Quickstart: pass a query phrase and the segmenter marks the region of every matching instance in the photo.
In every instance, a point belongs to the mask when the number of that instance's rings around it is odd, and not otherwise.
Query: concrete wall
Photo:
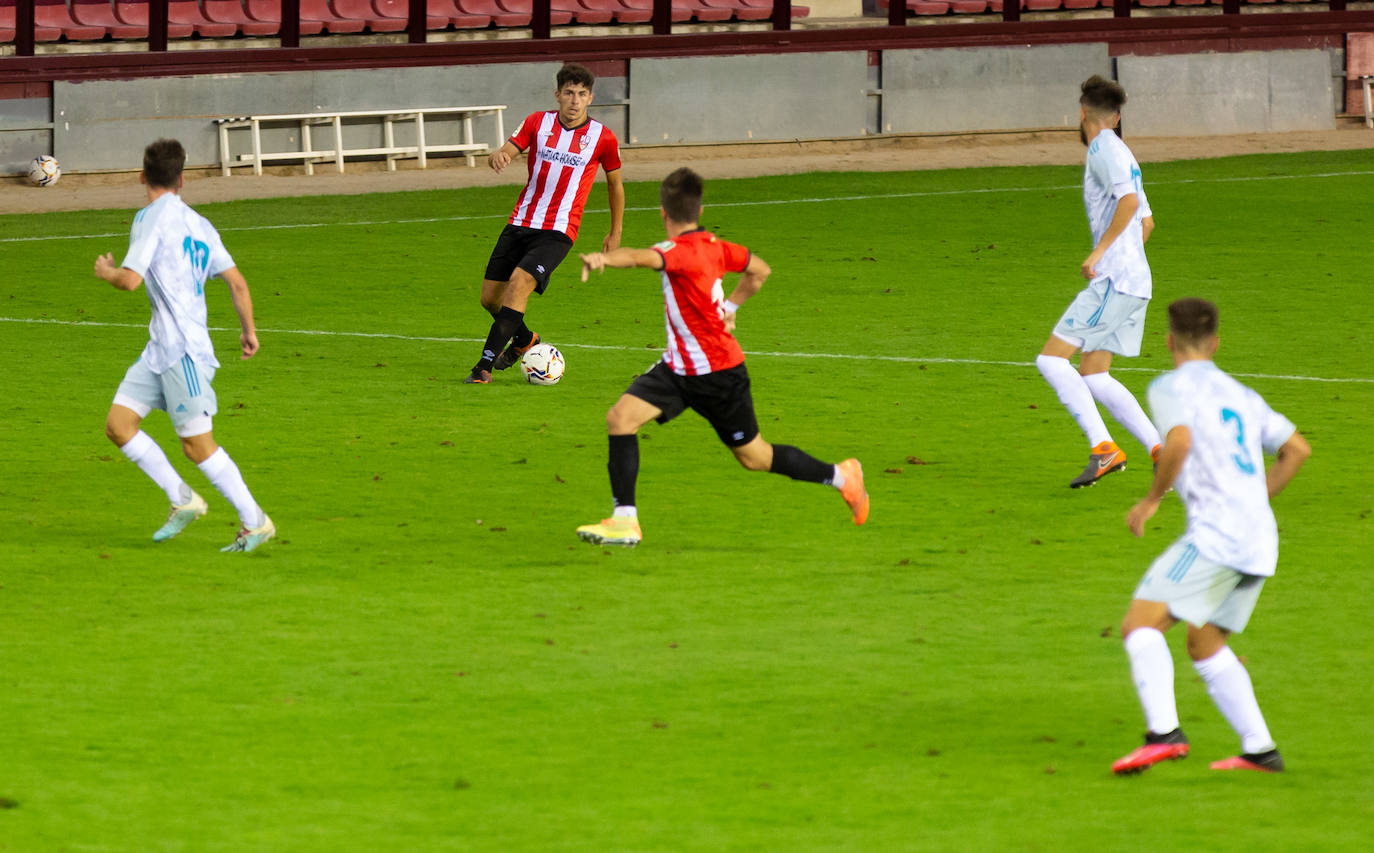
[[[51,153],[53,133],[50,126],[51,99],[45,97],[23,97],[19,98],[0,98],[0,174],[16,174],[26,172],[32,159],[41,154]]]
[[[1081,82],[1093,74],[1112,75],[1106,43],[1011,48],[903,50],[882,52],[882,132],[948,132],[1074,126],[1078,121],[1077,101]]]
[[[869,88],[866,52],[839,52],[636,60],[630,61],[630,142],[639,144],[804,139],[859,136],[869,132],[865,91]]]
[[[1118,78],[1129,93],[1128,110],[1130,133],[1144,135],[1204,135],[1333,129],[1334,119],[1331,59],[1325,50],[1301,50],[1137,57],[1130,56],[1118,58]]]

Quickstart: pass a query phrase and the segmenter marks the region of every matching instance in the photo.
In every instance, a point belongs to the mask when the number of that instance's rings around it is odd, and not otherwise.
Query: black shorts
[[[526,271],[536,282],[536,293],[543,294],[553,271],[564,259],[573,245],[573,241],[565,234],[558,231],[529,228],[507,224],[499,236],[486,268],[485,279],[493,281],[508,281],[517,267]]]
[[[625,393],[643,400],[660,409],[663,413],[655,420],[665,424],[690,407],[701,415],[711,424],[726,447],[739,447],[752,441],[759,433],[750,390],[750,381],[745,364],[698,376],[682,376],[673,372],[666,362],[660,361],[646,373],[636,378]]]

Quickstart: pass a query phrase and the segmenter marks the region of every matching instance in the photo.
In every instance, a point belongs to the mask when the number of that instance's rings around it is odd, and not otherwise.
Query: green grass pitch
[[[1123,514],[1148,486],[1147,454],[1117,427],[1132,464],[1090,491],[1065,488],[1085,460],[1084,440],[1031,362],[1080,284],[1075,271],[1089,248],[1076,168],[1010,168],[710,181],[703,223],[765,257],[775,274],[739,317],[764,437],[833,461],[856,454],[866,468],[873,516],[857,529],[833,490],[741,470],[695,415],[643,431],[639,504],[646,540],[637,550],[590,548],[572,530],[609,512],[603,412],[664,345],[657,276],[616,270],[581,284],[570,260],[530,311],[530,325],[565,352],[570,371],[557,388],[530,387],[503,373],[487,388],[460,385],[488,325],[476,300],[485,259],[514,198],[513,188],[205,204],[253,289],[263,351],[240,363],[226,289],[212,287],[210,311],[221,361],[216,431],[281,534],[253,555],[219,554],[235,533],[235,514],[178,452],[164,414],[144,422],[212,511],[172,542],[152,544],[166,500],[101,434],[109,398],[146,340],[146,297],[116,292],[90,274],[96,254],[125,248],[130,210],[0,218],[0,355],[4,358],[0,554],[0,851],[458,851],[1359,850],[1374,836],[1374,632],[1370,631],[1374,506],[1373,169],[1365,151],[1146,164],[1145,183],[1159,225],[1148,247],[1156,286],[1143,353],[1116,373],[1137,395],[1168,366],[1164,305],[1185,294],[1215,298],[1222,310],[1221,367],[1240,374],[1309,436],[1315,455],[1275,506],[1282,532],[1281,566],[1237,648],[1290,767],[1282,777],[1209,772],[1238,746],[1173,637],[1180,710],[1194,756],[1123,780],[1107,769],[1144,731],[1116,628],[1138,576],[1184,526],[1180,504],[1170,498],[1141,541],[1127,534]],[[660,240],[655,184],[630,184],[626,245]],[[592,211],[578,247],[599,246],[608,217]]]

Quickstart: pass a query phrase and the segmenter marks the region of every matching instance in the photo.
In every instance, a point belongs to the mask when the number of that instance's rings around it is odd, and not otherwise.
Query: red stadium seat
[[[583,5],[591,9],[608,12],[620,23],[646,23],[652,21],[652,11],[643,9],[632,9],[623,5],[617,0],[579,0]]]
[[[598,9],[588,5],[580,0],[552,0],[552,8],[556,11],[565,11],[572,15],[573,20],[580,24],[606,24],[612,21],[613,13],[604,9]]]
[[[704,4],[713,7],[726,9],[730,10],[734,19],[738,21],[752,21],[771,19],[772,11],[771,7],[748,5],[740,0],[701,0]]]
[[[15,0],[0,0],[0,42],[14,42],[16,33],[16,21]],[[35,24],[35,42],[56,42],[62,37],[61,28],[49,26],[39,26]]]
[[[114,39],[146,39],[148,35],[148,26],[127,24],[119,20],[115,15],[111,0],[73,0],[71,8],[72,17],[81,24],[105,27]]]
[[[64,0],[36,0],[34,13],[36,26],[47,28],[59,28],[61,35],[69,40],[90,41],[103,39],[107,33],[106,26],[84,25],[73,19]]]
[[[170,22],[191,25],[196,33],[204,37],[218,38],[231,37],[237,33],[237,26],[233,24],[213,21],[203,14],[197,0],[169,0],[168,16]]]
[[[947,14],[951,7],[947,0],[906,0],[906,8],[914,14],[923,16],[942,15]]]
[[[1171,6],[1171,0],[1137,0],[1140,6],[1157,8]]]
[[[127,25],[136,26],[147,28],[149,24],[149,17],[147,0],[114,0],[114,9],[116,17]],[[167,32],[168,38],[188,38],[194,33],[194,27],[187,24],[168,20]]]
[[[428,0],[428,12],[430,16],[446,17],[455,29],[479,29],[489,27],[492,23],[491,16],[470,14],[466,13],[459,9],[454,0]]]
[[[671,21],[675,23],[691,21],[692,13],[690,8],[680,5],[674,0],[671,9]],[[652,14],[653,0],[619,0],[623,5],[634,10],[648,10]]]
[[[1058,10],[1061,6],[1061,0],[1023,0],[1021,8],[1030,11],[1053,11]]]
[[[1071,10],[1083,10],[1096,8],[1103,4],[1104,0],[1067,0],[1063,0],[1063,8]],[[1105,0],[1107,6],[1111,5],[1110,0]],[[1205,0],[1193,0],[1196,2],[1205,2]]]
[[[335,15],[340,18],[364,22],[367,29],[372,32],[398,32],[406,29],[408,25],[408,2],[403,4],[400,16],[379,11],[370,0],[332,0],[331,7]]]
[[[962,15],[971,14],[981,14],[988,11],[988,0],[951,0],[950,6],[953,13]]]
[[[248,15],[241,0],[203,0],[203,10],[207,19],[218,22],[234,24],[242,34],[249,36],[265,36],[278,34],[280,28],[279,23],[259,21]]]
[[[510,11],[498,5],[496,0],[455,0],[456,7],[465,14],[488,16],[497,27],[529,27],[531,19],[529,10],[522,14]]]
[[[260,22],[281,25],[281,0],[245,0],[245,10],[250,17]],[[310,35],[317,35],[324,31],[325,25],[323,20],[306,14],[304,0],[302,0],[299,28],[299,34],[303,36]]]
[[[680,6],[690,11],[693,19],[700,22],[722,22],[730,20],[732,13],[729,9],[714,8],[704,4],[703,0],[673,0],[673,5],[675,9]]]
[[[527,21],[532,14],[532,0],[495,0],[498,6],[510,12],[527,16]],[[556,9],[551,9],[551,24],[560,26],[569,24],[573,18],[570,13]]]

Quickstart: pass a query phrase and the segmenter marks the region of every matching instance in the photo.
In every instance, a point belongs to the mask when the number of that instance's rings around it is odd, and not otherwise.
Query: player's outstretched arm
[[[591,271],[602,272],[606,268],[647,268],[661,271],[664,267],[663,257],[656,251],[648,249],[619,248],[611,251],[582,254],[578,255],[582,262],[581,281],[588,281]]]
[[[512,161],[516,155],[520,153],[520,149],[508,141],[489,156],[489,167],[498,174],[501,174],[504,170]]]
[[[1286,487],[1311,454],[1310,444],[1295,430],[1286,442],[1278,448],[1276,460],[1267,472],[1266,477],[1269,497],[1274,497]]]
[[[239,318],[241,329],[240,341],[242,354],[241,359],[251,358],[259,349],[259,343],[256,334],[251,296],[246,280],[235,266],[223,271],[219,275],[228,285],[233,306]]]
[[[1132,192],[1119,199],[1112,221],[1097,245],[1080,267],[1080,271],[1085,279],[1090,280],[1096,277],[1095,267],[1118,237],[1124,232],[1139,208],[1139,194]]]
[[[1180,425],[1170,429],[1166,436],[1158,458],[1158,467],[1150,489],[1146,496],[1129,510],[1125,519],[1131,532],[1138,537],[1143,536],[1145,523],[1155,515],[1161,501],[1173,484],[1181,470],[1191,448],[1191,432],[1188,427]]]
[[[620,169],[606,172],[609,209],[611,214],[611,229],[603,241],[602,252],[609,252],[619,248],[620,244],[625,204],[625,193]]]
[[[127,291],[134,291],[142,282],[142,276],[133,270],[120,266],[116,266],[111,252],[97,257],[94,266],[94,274],[116,288]]]

